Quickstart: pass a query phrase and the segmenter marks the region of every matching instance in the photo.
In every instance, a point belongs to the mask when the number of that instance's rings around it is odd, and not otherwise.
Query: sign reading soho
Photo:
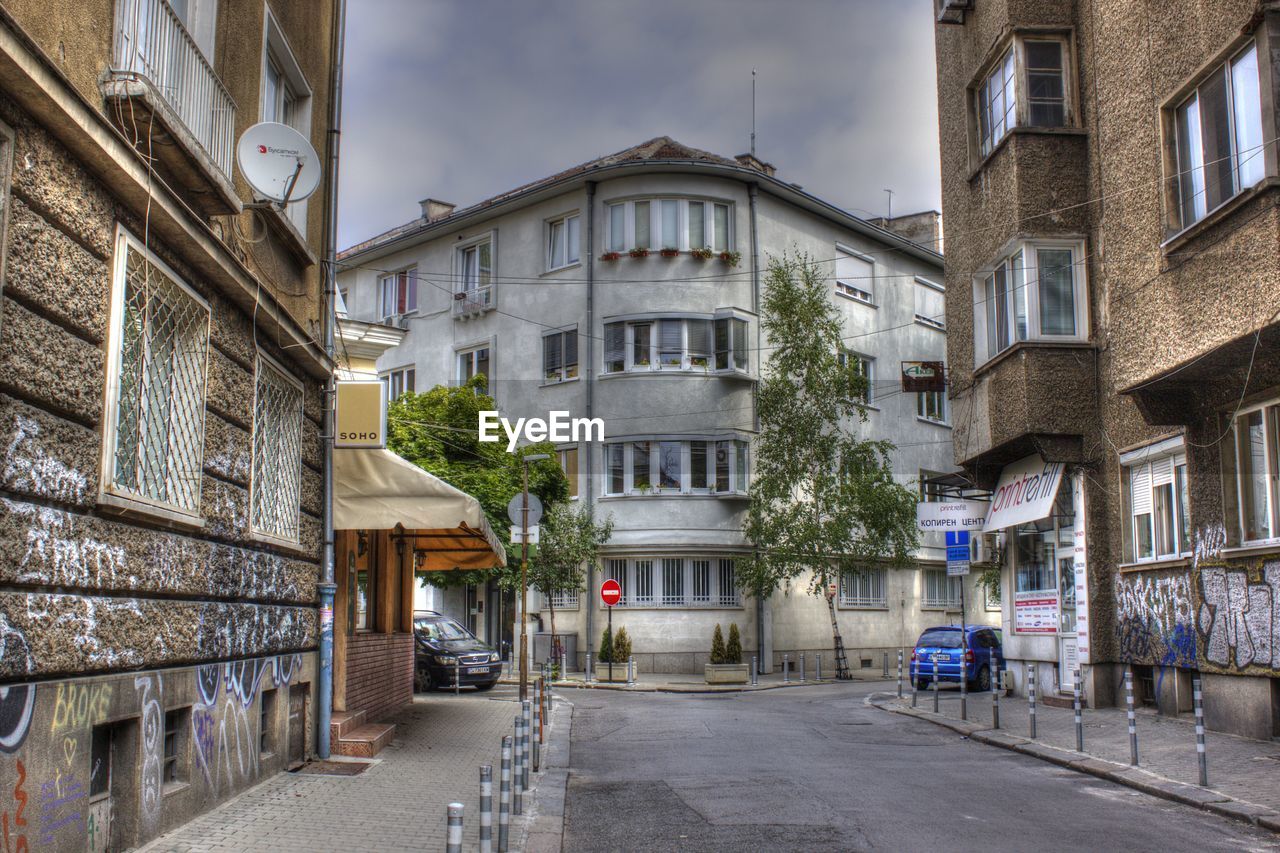
[[[478,412],[478,438],[480,442],[497,443],[501,438],[497,431],[500,426],[507,438],[507,451],[513,453],[521,437],[530,444],[549,440],[555,443],[604,440],[604,421],[600,418],[571,418],[568,411],[550,411],[546,420],[539,418],[517,418],[514,424],[496,411],[486,410]]]

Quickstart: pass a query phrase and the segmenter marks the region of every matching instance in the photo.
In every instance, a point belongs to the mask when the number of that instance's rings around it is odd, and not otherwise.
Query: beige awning
[[[489,525],[478,500],[385,449],[334,449],[334,529],[382,530],[402,527],[406,538],[418,556],[416,563],[418,569],[437,570],[496,568],[506,565],[505,549]]]

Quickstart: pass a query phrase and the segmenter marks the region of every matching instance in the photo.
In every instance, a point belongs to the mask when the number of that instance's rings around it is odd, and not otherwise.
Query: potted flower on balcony
[[[621,253],[616,251],[610,251],[604,253],[600,256],[600,260],[606,262],[610,262],[618,260],[621,256]]]
[[[741,254],[737,251],[724,251],[719,254],[719,259],[727,265],[733,267],[737,267],[741,259]]]
[[[676,258],[680,253],[679,248],[669,247],[663,247],[660,251],[661,256],[665,258]]]
[[[701,248],[691,248],[689,253],[693,257],[700,260],[710,260],[713,256],[713,250],[709,247],[703,247]]]
[[[650,250],[646,247],[636,247],[629,250],[630,257],[637,259],[648,257]]]
[[[741,662],[741,645],[736,623],[731,625],[729,643],[726,647],[720,624],[716,624],[713,635],[710,657],[710,661],[704,668],[705,681],[709,684],[743,684],[747,682],[749,673],[747,666]]]

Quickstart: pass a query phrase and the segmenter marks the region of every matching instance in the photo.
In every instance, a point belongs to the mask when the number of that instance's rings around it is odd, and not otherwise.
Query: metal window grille
[[[684,560],[679,558],[667,558],[662,560],[663,575],[662,600],[663,605],[679,605],[684,603]]]
[[[296,542],[299,535],[299,518],[303,397],[301,385],[260,355],[257,363],[253,440],[253,460],[251,502],[251,517],[253,532]]]
[[[925,597],[924,606],[929,607],[944,607],[951,608],[960,606],[960,586],[961,578],[948,576],[944,570],[929,569],[924,571],[925,591]]]
[[[549,595],[544,594],[544,598],[557,610],[570,610],[579,608],[579,594],[578,590],[568,591],[555,591]]]
[[[183,714],[182,710],[170,710],[165,713],[164,720],[163,753],[163,762],[162,779],[165,784],[180,781],[178,764],[179,748],[179,739]]]
[[[711,603],[711,586],[712,580],[710,560],[692,560],[693,569],[692,582],[692,603]]]
[[[606,575],[623,582],[624,576],[630,576],[633,594],[625,594],[621,605],[632,607],[736,607],[740,604],[733,558],[662,557],[658,558],[618,559],[606,559]]]
[[[841,573],[840,596],[841,606],[860,607],[885,606],[887,601],[885,586],[885,570],[880,568],[866,568],[845,571]]]
[[[194,514],[199,512],[204,430],[205,388],[210,316],[209,307],[157,264],[152,263],[141,248],[122,235],[121,251],[125,251],[121,326],[116,330],[119,350],[119,375],[115,404],[112,485],[115,490]]]
[[[739,605],[738,588],[736,582],[736,567],[735,560],[731,558],[721,558],[718,562],[718,602],[720,606],[735,606]]]

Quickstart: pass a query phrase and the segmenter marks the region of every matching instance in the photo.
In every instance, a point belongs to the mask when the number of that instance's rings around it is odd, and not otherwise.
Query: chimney
[[[759,171],[768,176],[772,177],[776,174],[776,169],[774,165],[761,160],[754,155],[749,153],[736,155],[735,159],[738,163],[746,167]]]
[[[941,237],[941,215],[938,211],[929,210],[896,217],[889,219],[882,217],[870,218],[868,222],[935,251],[942,252]]]
[[[431,198],[427,198],[420,201],[421,213],[422,217],[429,222],[433,222],[448,217],[452,213],[456,206],[456,204]]]

